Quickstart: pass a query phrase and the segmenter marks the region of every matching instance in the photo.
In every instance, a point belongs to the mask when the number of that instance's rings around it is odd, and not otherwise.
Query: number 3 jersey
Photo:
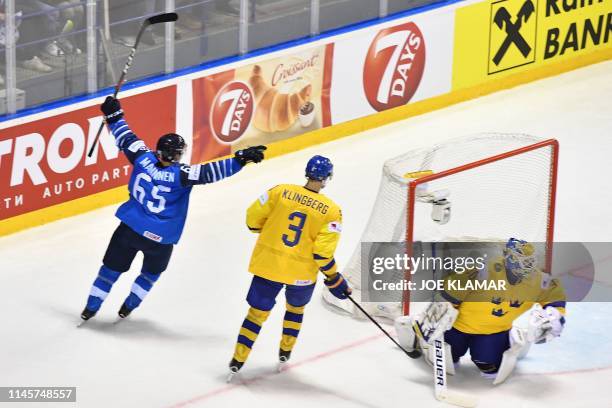
[[[249,271],[257,276],[277,282],[293,285],[309,285],[315,282],[318,270],[327,275],[335,274],[337,270],[334,253],[340,237],[342,217],[340,207],[326,196],[297,185],[284,184],[272,188],[257,199],[247,210],[247,225],[252,232],[260,233],[250,261]]]
[[[162,166],[156,155],[130,129],[123,118],[109,126],[119,148],[133,165],[129,186],[130,197],[128,201],[121,205],[115,215],[136,232],[154,241],[166,244],[174,244],[178,242],[183,230],[187,214],[191,190],[194,185],[217,182],[238,172],[242,167],[239,162],[232,158],[205,164],[192,166],[176,163],[166,167]]]

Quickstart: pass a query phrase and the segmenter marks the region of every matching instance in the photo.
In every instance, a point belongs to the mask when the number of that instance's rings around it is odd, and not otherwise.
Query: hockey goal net
[[[542,270],[551,271],[558,150],[558,142],[553,139],[545,140],[522,134],[487,133],[462,137],[428,148],[412,151],[391,159],[385,163],[378,194],[368,222],[359,243],[342,272],[354,290],[353,299],[361,301],[361,273],[372,273],[368,270],[362,271],[361,243],[374,242],[406,242],[406,249],[416,242],[457,241],[504,241],[513,237],[543,244],[539,264]],[[401,292],[387,302],[363,302],[362,306],[373,315],[390,318],[415,312],[424,305],[411,304],[409,292]],[[324,301],[357,316],[357,311],[351,303],[338,300],[324,290]]]

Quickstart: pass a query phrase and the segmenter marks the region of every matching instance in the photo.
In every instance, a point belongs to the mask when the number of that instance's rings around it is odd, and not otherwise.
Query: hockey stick
[[[141,38],[145,30],[151,25],[162,23],[174,22],[178,20],[178,15],[175,13],[165,13],[157,15],[148,18],[143,22],[138,33],[134,44],[128,57],[121,75],[116,85],[115,85],[113,97],[116,98],[125,80],[127,73],[132,66],[135,54]],[[102,131],[105,123],[102,121],[88,154],[88,158],[92,156]]]
[[[434,339],[435,354],[435,358],[433,366],[434,374],[435,396],[437,400],[453,405],[465,408],[472,408],[477,406],[478,400],[468,395],[449,391],[446,384],[446,359],[444,347],[444,341],[440,339]],[[407,355],[411,358],[415,359],[421,357],[421,352],[416,350],[411,353],[405,349],[386,331],[381,327],[379,323],[358,304],[349,294],[345,293],[348,299],[371,321],[396,345]],[[415,326],[415,332],[417,336],[424,340],[422,332],[418,326],[418,332]]]
[[[439,401],[453,405],[466,408],[471,408],[476,407],[478,403],[478,399],[472,396],[452,391],[447,388],[446,359],[445,343],[443,338],[433,340],[434,354],[433,368],[434,378],[435,398]]]
[[[412,328],[420,343],[424,343],[433,348],[433,356],[429,355],[430,350],[423,348],[426,360],[430,360],[433,368],[434,382],[434,394],[437,400],[443,402],[460,407],[470,408],[475,407],[478,403],[478,398],[452,391],[448,389],[446,378],[446,346],[444,340],[444,331],[451,326],[450,322],[452,318],[448,312],[441,315],[437,313],[436,307],[438,304],[434,302],[430,304],[423,318],[422,324],[429,327],[434,326],[434,329],[424,330],[420,323],[415,319],[412,324]]]
[[[408,356],[413,359],[419,358],[421,354],[418,350],[410,352],[403,348],[381,325],[369,314],[352,298],[349,294],[345,293],[348,299],[371,321],[399,348]]]

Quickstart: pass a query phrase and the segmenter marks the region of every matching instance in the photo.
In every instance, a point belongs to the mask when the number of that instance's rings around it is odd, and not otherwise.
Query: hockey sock
[[[248,357],[261,329],[262,325],[267,319],[271,311],[265,311],[250,307],[247,315],[240,330],[233,358],[239,362],[244,363]]]
[[[91,288],[86,307],[89,310],[93,312],[97,312],[108,295],[113,285],[117,280],[121,273],[113,270],[103,265],[100,269],[98,274]]]
[[[280,344],[280,350],[287,352],[291,352],[295,344],[301,328],[305,306],[297,307],[287,303],[285,316],[284,316],[282,337]]]
[[[154,284],[159,278],[160,274],[153,274],[148,272],[142,271],[140,275],[136,279],[132,286],[131,291],[129,295],[126,299],[124,303],[129,310],[132,310],[138,307],[149,292],[152,288]]]

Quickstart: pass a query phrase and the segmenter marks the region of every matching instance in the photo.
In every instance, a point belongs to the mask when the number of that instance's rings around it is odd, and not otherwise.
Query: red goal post
[[[543,139],[524,134],[480,133],[451,139],[442,143],[406,152],[385,162],[378,192],[368,221],[352,255],[341,271],[353,289],[353,298],[359,301],[370,298],[371,282],[376,278],[364,263],[377,251],[377,243],[398,243],[411,252],[415,243],[466,242],[500,243],[514,237],[538,244],[538,266],[545,271],[551,270],[559,144],[555,139]],[[410,313],[410,293],[400,290],[384,297],[384,302],[361,302],[361,306],[372,315],[391,318]],[[361,316],[351,303],[338,301],[324,290],[323,297],[326,302],[356,316]],[[397,271],[394,279],[411,279],[410,271]]]
[[[414,230],[416,195],[417,187],[426,183],[492,163],[540,149],[550,149],[550,174],[548,186],[548,205],[546,227],[545,258],[544,267],[544,272],[550,273],[552,266],[552,256],[554,232],[558,166],[559,148],[559,142],[555,139],[547,139],[529,145],[479,160],[470,163],[427,175],[411,180],[408,185],[407,207],[406,244],[407,251],[411,252],[412,247],[414,243]],[[402,312],[405,316],[410,313],[410,292],[405,290],[403,299]],[[410,280],[411,275],[409,271],[406,271],[405,279]]]

